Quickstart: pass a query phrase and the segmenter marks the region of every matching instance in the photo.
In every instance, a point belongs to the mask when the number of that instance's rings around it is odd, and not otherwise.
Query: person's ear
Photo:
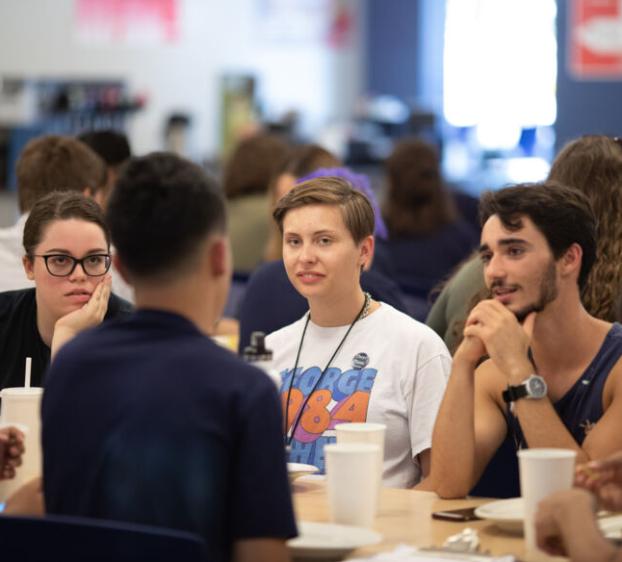
[[[112,254],[112,263],[115,270],[119,273],[121,277],[127,284],[132,285],[132,283],[127,273],[127,271],[124,265],[117,254]]]
[[[560,272],[563,278],[574,273],[578,279],[582,263],[583,255],[583,251],[580,245],[574,242],[565,252],[558,262],[560,268]]]
[[[219,277],[228,273],[228,261],[229,257],[228,252],[228,247],[226,239],[218,237],[209,246],[209,260],[211,272],[215,277]]]
[[[23,256],[22,261],[24,269],[26,276],[29,280],[34,280],[34,264],[32,259],[28,256]]]
[[[93,200],[98,204],[100,208],[105,209],[107,189],[105,188],[98,189],[96,190],[90,187],[86,187],[82,192],[84,196]]]
[[[360,250],[360,260],[361,271],[365,270],[369,270],[372,265],[375,247],[375,241],[374,237],[370,235],[363,239],[359,246]]]

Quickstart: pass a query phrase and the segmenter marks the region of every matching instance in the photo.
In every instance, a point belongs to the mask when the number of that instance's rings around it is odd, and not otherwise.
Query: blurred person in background
[[[87,146],[74,138],[55,135],[48,135],[33,139],[26,145],[20,154],[16,164],[17,189],[20,217],[14,226],[0,229],[0,291],[14,290],[34,286],[33,282],[26,277],[22,263],[23,253],[22,241],[24,226],[33,205],[41,198],[54,191],[63,190],[79,192],[97,199],[104,198],[101,194],[105,189],[106,175],[105,163]]]
[[[131,151],[129,142],[126,134],[118,130],[104,129],[106,130],[87,131],[80,134],[77,138],[88,146],[103,159],[107,168],[107,176],[105,192],[106,200],[99,204],[105,209],[107,201],[118,178],[121,166],[131,157]]]
[[[83,142],[69,136],[47,135],[32,140],[26,145],[19,157],[16,166],[18,200],[21,217],[14,226],[0,230],[0,291],[14,290],[32,286],[32,282],[25,277],[22,262],[23,255],[22,242],[23,229],[31,208],[40,198],[54,191],[77,191],[92,199],[101,206],[104,206],[108,197],[107,170],[104,161]],[[111,271],[113,292],[127,301],[133,301],[132,289],[123,280],[113,267]]]
[[[281,168],[277,172],[270,183],[269,193],[270,203],[269,215],[270,233],[264,256],[266,262],[282,259],[282,243],[281,234],[276,224],[272,218],[272,212],[278,201],[298,183],[299,178],[306,176],[321,168],[335,168],[341,166],[339,159],[327,150],[317,144],[308,144],[293,147]]]
[[[596,260],[581,294],[582,301],[587,311],[595,317],[611,322],[622,319],[620,300],[622,296],[622,209],[622,146],[619,140],[600,135],[586,135],[568,143],[556,156],[547,179],[578,189],[588,197],[597,219],[597,249]],[[482,270],[481,260],[476,256],[464,264],[445,286],[430,311],[426,323],[442,337],[452,352],[458,347],[462,336],[462,327],[470,309],[487,295]]]
[[[453,199],[443,183],[437,151],[433,146],[420,140],[410,139],[399,142],[386,162],[387,192],[382,212],[389,231],[389,239],[386,246],[402,290],[421,304],[413,314],[423,320],[427,313],[427,298],[434,286],[440,281],[478,245],[478,232],[458,216]]]
[[[234,273],[248,276],[263,259],[269,233],[269,213],[270,205],[268,193],[269,184],[275,173],[281,167],[289,149],[288,144],[275,135],[260,134],[240,141],[226,162],[223,174],[223,188],[227,203],[228,222],[233,256]]]

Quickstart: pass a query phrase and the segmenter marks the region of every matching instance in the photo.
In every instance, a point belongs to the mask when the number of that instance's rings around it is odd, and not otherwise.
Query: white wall
[[[362,45],[363,14],[357,0],[346,0],[354,8],[358,29],[350,45],[340,50],[331,49],[323,43],[293,42],[281,46],[258,38],[256,12],[261,0],[180,0],[180,39],[172,46],[136,47],[125,45],[86,45],[78,39],[74,25],[74,0],[0,0],[0,77],[47,78],[97,78],[126,80],[130,94],[145,93],[148,98],[148,107],[130,119],[129,130],[134,152],[141,153],[162,147],[162,129],[165,117],[171,112],[183,110],[194,116],[194,145],[197,155],[213,154],[218,148],[219,78],[224,72],[246,71],[255,73],[260,80],[260,92],[265,98],[267,108],[278,111],[294,106],[305,114],[305,130],[313,134],[328,122],[348,118],[353,102],[363,88]]]

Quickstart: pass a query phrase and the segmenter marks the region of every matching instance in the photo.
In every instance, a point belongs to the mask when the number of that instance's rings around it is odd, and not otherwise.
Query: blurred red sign
[[[622,77],[622,0],[570,0],[568,39],[569,64],[571,72],[578,78],[617,78]]]
[[[96,43],[152,45],[177,42],[179,36],[178,9],[178,0],[78,0],[76,4],[76,26],[78,35],[83,42]]]

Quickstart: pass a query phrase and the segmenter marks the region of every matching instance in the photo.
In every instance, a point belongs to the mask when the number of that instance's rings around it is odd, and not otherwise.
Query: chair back
[[[0,557],[3,562],[31,562],[45,560],[62,560],[66,562],[143,562],[147,560],[151,562],[205,562],[205,544],[199,536],[189,532],[130,523],[86,518],[54,515],[40,517],[0,516]]]

